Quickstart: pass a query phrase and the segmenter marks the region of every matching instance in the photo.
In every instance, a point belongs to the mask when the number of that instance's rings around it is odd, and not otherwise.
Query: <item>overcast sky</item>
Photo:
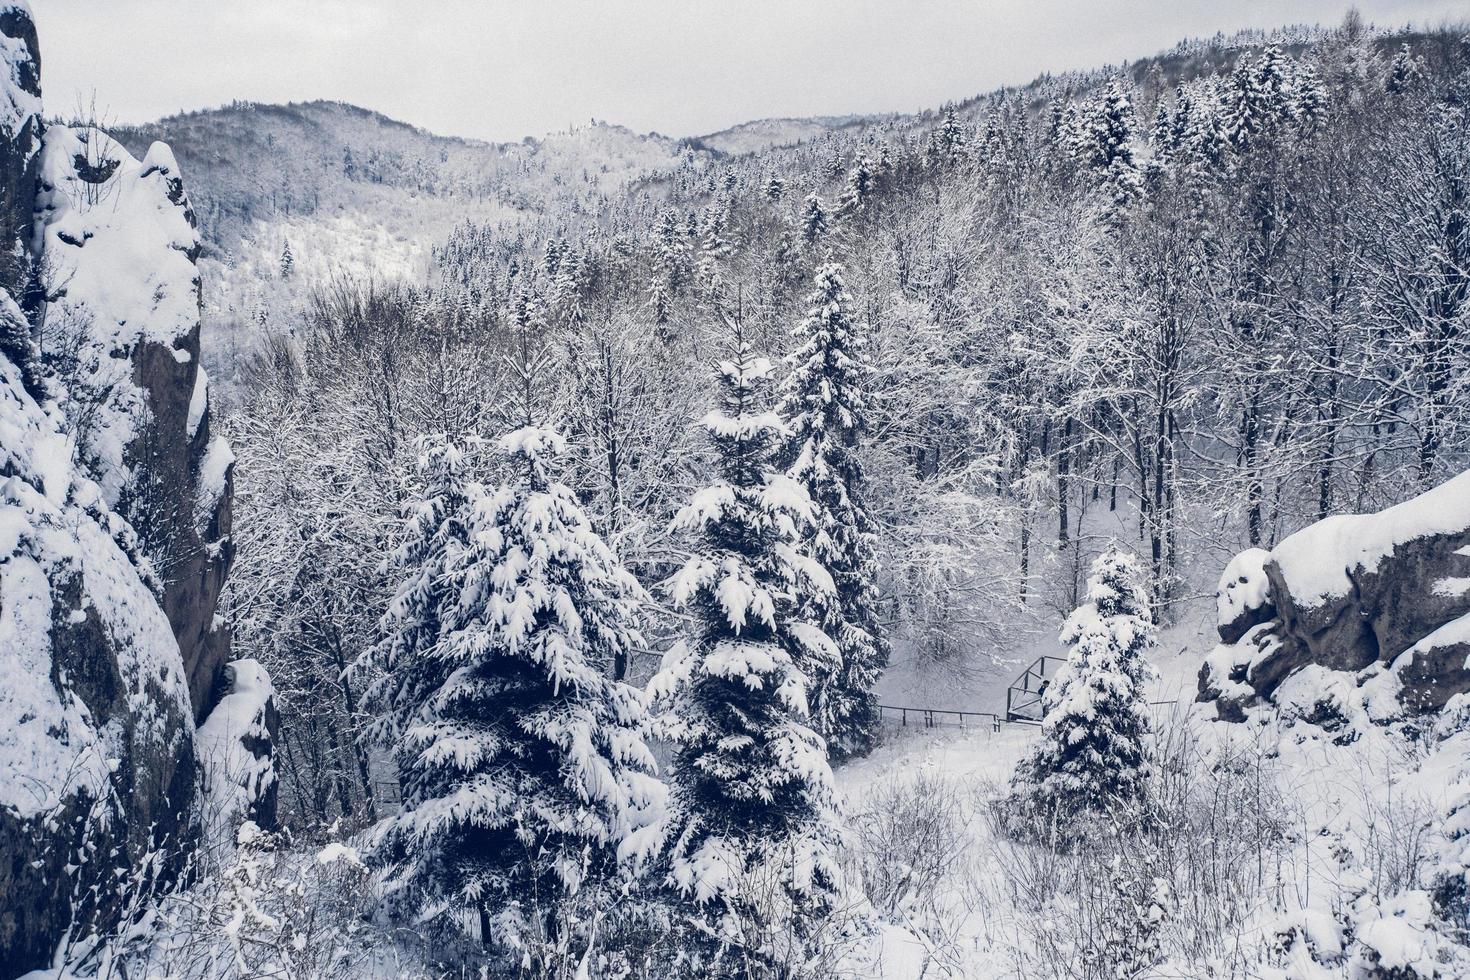
[[[41,32],[45,96],[50,112],[64,114],[93,92],[111,120],[130,123],[237,99],[278,102],[327,98],[355,103],[441,133],[502,140],[538,135],[597,118],[676,136],[701,134],[760,117],[914,110],[1030,79],[1044,71],[1094,67],[1154,53],[1185,37],[1255,26],[1340,22],[1347,4],[1320,0],[171,0],[30,0]],[[1427,0],[1362,0],[1358,5],[1365,19],[1384,24],[1437,24],[1464,14],[1465,4]]]

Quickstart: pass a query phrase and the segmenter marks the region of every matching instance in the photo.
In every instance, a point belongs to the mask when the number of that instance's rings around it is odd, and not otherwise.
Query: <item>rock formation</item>
[[[221,695],[206,721],[198,728],[197,743],[205,797],[203,802],[205,829],[209,839],[226,842],[233,838],[234,828],[247,819],[266,831],[275,829],[279,785],[275,764],[274,745],[279,736],[280,720],[269,675],[257,661],[248,659],[228,663],[222,672]]]
[[[233,556],[230,504],[233,457],[225,440],[211,437],[207,378],[200,363],[199,242],[192,211],[173,154],[156,142],[140,162],[99,129],[52,127],[43,136],[34,250],[43,257],[47,332],[69,357],[64,378],[72,392],[70,417],[83,451],[83,463],[102,488],[108,503],[130,522],[163,585],[163,602],[183,656],[196,723],[204,718],[228,653],[228,636],[214,621],[218,599]]]
[[[1470,473],[1465,473],[1418,497],[1377,514],[1329,517],[1287,538],[1269,553],[1255,548],[1236,557],[1225,570],[1217,596],[1218,628],[1223,644],[1208,658],[1200,678],[1200,700],[1218,700],[1222,717],[1240,717],[1247,705],[1269,698],[1285,679],[1309,663],[1370,676],[1386,670],[1395,680],[1403,707],[1413,712],[1437,711],[1455,694],[1470,691],[1470,533]]]
[[[183,185],[167,147],[156,145],[138,162],[97,130],[42,126],[39,57],[34,21],[23,0],[0,1],[0,677],[0,975],[49,964],[59,940],[110,928],[120,906],[118,891],[138,894],[178,875],[199,837],[195,726],[220,694],[229,639],[216,620],[217,601],[230,561],[230,447],[209,433],[208,385],[199,366],[198,243]]]

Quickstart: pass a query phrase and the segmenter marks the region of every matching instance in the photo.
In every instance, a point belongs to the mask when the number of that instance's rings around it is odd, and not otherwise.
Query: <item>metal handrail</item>
[[[1041,720],[1040,708],[1043,694],[1049,681],[1048,663],[1065,663],[1065,658],[1046,655],[1041,655],[1023,671],[1014,684],[1008,686],[1005,721],[1038,724]]]
[[[958,719],[957,724],[961,727],[965,727],[965,718],[988,719],[992,730],[998,732],[1003,721],[999,715],[991,712],[969,711],[878,704],[880,718],[887,712],[894,712],[899,715],[901,725],[907,726],[911,714],[927,728],[937,727],[940,723],[938,716],[953,716]]]

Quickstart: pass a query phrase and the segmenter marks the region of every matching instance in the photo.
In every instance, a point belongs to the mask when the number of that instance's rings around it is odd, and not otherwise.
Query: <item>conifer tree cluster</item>
[[[555,477],[563,439],[538,421],[548,396],[538,380],[548,361],[533,337],[542,322],[524,293],[515,310],[515,428],[489,448],[496,488],[475,482],[464,441],[441,434],[422,442],[418,492],[391,563],[401,582],[359,670],[377,675],[366,695],[370,739],[391,749],[402,789],[402,808],[374,828],[371,848],[401,911],[426,920],[474,918],[492,961],[555,973],[587,954],[606,906],[636,892],[642,912],[668,915],[683,939],[678,956],[690,969],[770,971],[802,952],[837,904],[836,815],[829,759],[871,749],[878,723],[871,691],[888,653],[877,624],[875,537],[856,451],[865,430],[869,362],[837,264],[819,269],[779,409],[772,404],[772,364],[752,352],[737,315],[730,357],[718,365],[722,405],[703,419],[719,477],[679,511],[674,528],[693,542],[693,554],[673,580],[673,599],[693,620],[647,689],[676,753],[666,784],[655,777],[645,697],[611,677],[646,645],[638,629],[648,596],[595,531],[573,492]],[[574,258],[555,248],[545,263],[562,271]]]

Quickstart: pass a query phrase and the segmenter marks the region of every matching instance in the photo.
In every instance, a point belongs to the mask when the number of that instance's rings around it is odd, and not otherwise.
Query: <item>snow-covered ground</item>
[[[1351,675],[1306,668],[1283,689],[1279,717],[1263,712],[1242,725],[1215,721],[1213,706],[1193,704],[1195,676],[1210,635],[1185,622],[1167,631],[1153,659],[1159,675],[1150,693],[1159,750],[1173,764],[1188,757],[1191,803],[1178,809],[1197,825],[1178,830],[1180,853],[1152,869],[1168,879],[1160,932],[1165,960],[1142,977],[1241,977],[1305,980],[1367,977],[1372,960],[1418,970],[1404,977],[1466,976],[1459,954],[1431,924],[1429,885],[1437,857],[1449,847],[1443,817],[1463,794],[1463,734],[1435,743],[1400,724],[1373,724]],[[1079,923],[1089,926],[1087,904],[1067,889],[1096,869],[1003,839],[987,814],[1003,797],[1012,772],[1041,732],[1033,726],[906,728],[891,724],[878,751],[835,772],[845,814],[854,831],[849,843],[856,880],[893,859],[895,827],[882,837],[862,830],[900,810],[916,836],[932,833],[914,824],[914,812],[943,813],[955,852],[927,882],[918,873],[896,908],[879,909],[883,924],[848,960],[854,975],[898,980],[1093,975],[1068,946]],[[1218,888],[1199,874],[1215,854],[1235,860],[1225,888]],[[1200,810],[1212,804],[1227,818],[1216,825]],[[885,840],[886,855],[864,854],[864,847]],[[1220,905],[1207,916],[1191,906],[1212,901]],[[1222,830],[1239,840],[1211,839]],[[1041,871],[1057,881],[1035,881]]]

